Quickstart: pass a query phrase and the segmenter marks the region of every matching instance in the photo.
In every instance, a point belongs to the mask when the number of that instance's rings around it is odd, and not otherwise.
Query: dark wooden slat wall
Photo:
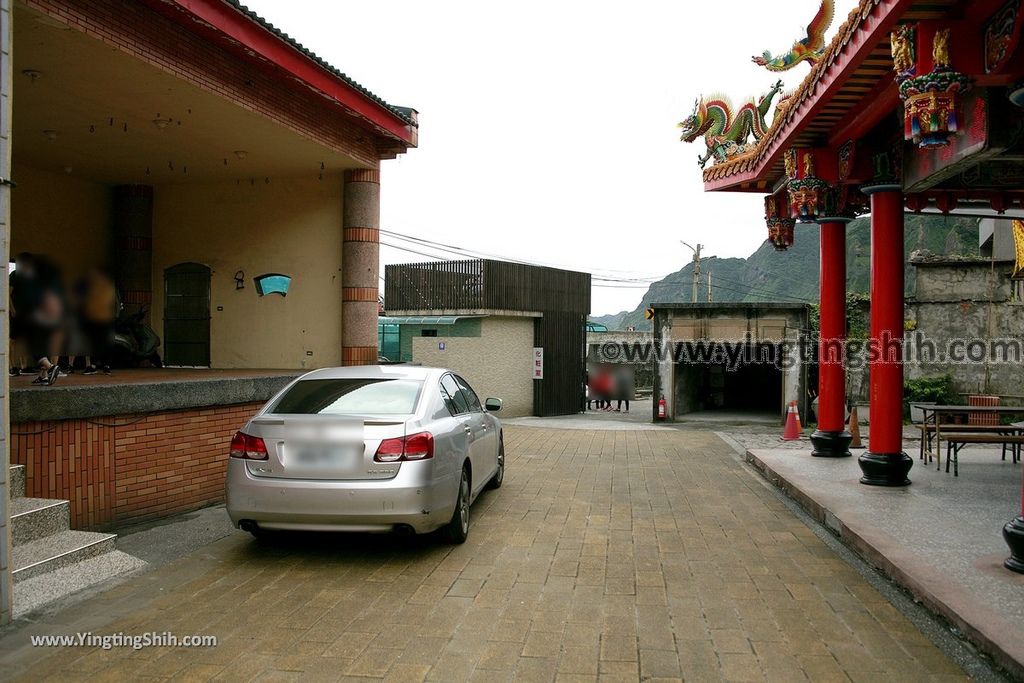
[[[591,274],[518,263],[482,259],[386,265],[385,270],[385,305],[388,310],[421,311],[497,311],[538,312],[542,315],[535,324],[535,345],[544,348],[545,360],[544,379],[534,382],[534,413],[543,416],[577,413],[583,406],[585,369],[585,320],[590,311]]]

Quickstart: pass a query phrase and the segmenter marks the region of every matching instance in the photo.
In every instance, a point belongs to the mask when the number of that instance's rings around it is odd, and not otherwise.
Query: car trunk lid
[[[267,415],[255,417],[244,431],[265,441],[268,457],[266,461],[247,461],[248,470],[253,476],[267,478],[348,481],[390,479],[397,475],[401,462],[379,463],[373,459],[381,440],[406,436],[406,420],[392,416],[385,418],[343,416]]]

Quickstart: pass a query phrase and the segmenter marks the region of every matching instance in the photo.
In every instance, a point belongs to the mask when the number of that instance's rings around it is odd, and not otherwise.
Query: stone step
[[[116,535],[92,532],[68,530],[15,546],[12,550],[12,579],[16,583],[60,569],[115,550]]]
[[[18,498],[24,498],[26,489],[25,486],[25,465],[12,465],[9,470],[10,496],[11,499]]]
[[[47,573],[20,581],[15,586],[13,592],[13,614],[16,618],[90,587],[94,587],[120,575],[126,575],[147,565],[144,561],[117,550],[114,550]]]
[[[20,497],[11,500],[11,517],[12,545],[16,546],[70,529],[70,506],[68,501],[60,500]]]

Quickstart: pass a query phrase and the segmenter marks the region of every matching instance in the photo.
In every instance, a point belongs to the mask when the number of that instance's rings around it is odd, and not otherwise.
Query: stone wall
[[[911,260],[917,268],[916,292],[906,303],[906,318],[913,332],[908,335],[908,344],[916,345],[916,335],[932,341],[942,350],[953,340],[1018,340],[1024,343],[1024,303],[1014,300],[1012,282],[1009,278],[1011,263],[982,260]],[[912,364],[906,366],[906,378],[912,379],[951,373],[957,391],[967,394],[981,393],[1003,396],[1004,403],[1015,404],[1024,402],[1024,366],[1020,361],[969,363],[947,361]]]
[[[604,351],[607,345],[621,347],[627,345],[637,348],[652,344],[655,335],[650,331],[625,331],[615,330],[606,332],[588,332],[586,336],[588,369],[592,364],[608,362],[631,365],[635,388],[646,391],[652,390],[654,382],[654,365],[648,361],[630,360],[623,354],[609,354]]]

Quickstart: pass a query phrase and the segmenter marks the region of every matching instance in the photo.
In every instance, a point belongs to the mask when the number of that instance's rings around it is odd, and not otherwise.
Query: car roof
[[[439,368],[410,365],[366,365],[358,366],[324,368],[312,371],[302,376],[299,380],[324,379],[409,379],[422,381],[439,377],[450,370]]]

